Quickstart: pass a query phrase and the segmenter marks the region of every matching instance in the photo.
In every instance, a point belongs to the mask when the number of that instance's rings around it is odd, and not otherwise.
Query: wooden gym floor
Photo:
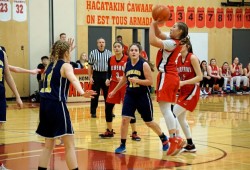
[[[250,95],[226,95],[222,96],[216,95],[209,95],[211,96],[201,97],[196,109],[193,113],[188,113],[188,119],[197,149],[197,153],[182,153],[173,157],[168,157],[161,149],[161,143],[158,137],[150,130],[146,126],[137,113],[137,129],[138,133],[142,138],[141,142],[132,141],[128,135],[127,146],[127,152],[124,154],[114,154],[114,150],[119,146],[120,142],[121,105],[117,105],[114,112],[116,116],[113,122],[113,127],[116,133],[114,139],[99,139],[98,134],[104,132],[106,127],[103,102],[100,102],[98,110],[97,118],[90,118],[89,109],[89,102],[81,103],[70,103],[68,104],[75,133],[76,150],[79,167],[82,170],[100,170],[112,169],[119,170],[134,169],[138,170],[165,169],[188,170],[230,170],[250,170],[250,160],[248,156],[250,155]],[[8,102],[7,117],[7,122],[0,131],[0,160],[8,169],[17,170],[33,170],[37,169],[38,159],[42,149],[44,139],[35,134],[38,122],[39,104],[25,102],[25,107],[21,110],[17,110],[14,102]],[[66,166],[63,146],[59,145],[54,150],[49,166],[51,170],[67,170]],[[154,115],[155,121],[159,123],[164,132],[168,134],[165,122],[160,112],[158,105],[154,100]],[[128,132],[131,133],[131,127]]]

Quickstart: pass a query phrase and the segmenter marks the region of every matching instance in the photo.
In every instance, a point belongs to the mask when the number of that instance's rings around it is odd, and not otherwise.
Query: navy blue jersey
[[[126,65],[125,71],[124,71],[127,78],[128,80],[129,76],[131,78],[145,79],[145,76],[143,70],[143,63],[146,61],[140,58],[138,62],[133,66],[132,65],[131,60],[128,61]],[[141,93],[145,93],[149,92],[149,88],[150,87],[141,85],[134,83],[130,83],[132,82],[127,81],[127,87],[126,92]]]
[[[2,50],[0,48],[0,122],[5,122],[6,120],[6,101],[5,94],[4,79],[4,67],[5,69],[4,62],[4,54]]]
[[[4,88],[4,54],[2,50],[0,50],[0,88]]]
[[[45,78],[43,82],[42,88],[40,91],[40,96],[43,98],[52,99],[50,100],[66,101],[67,99],[68,91],[69,87],[69,83],[70,83],[66,78],[62,77],[60,71],[62,66],[65,62],[62,60],[58,60],[54,68],[52,64],[50,64],[45,72]]]

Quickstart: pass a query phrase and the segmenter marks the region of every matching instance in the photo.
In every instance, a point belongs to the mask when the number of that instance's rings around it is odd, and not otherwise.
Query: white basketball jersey
[[[0,0],[0,21],[9,21],[11,18],[11,5],[10,0]]]
[[[27,17],[27,8],[26,1],[24,0],[14,0],[13,5],[13,20],[14,20],[19,22],[26,21]]]

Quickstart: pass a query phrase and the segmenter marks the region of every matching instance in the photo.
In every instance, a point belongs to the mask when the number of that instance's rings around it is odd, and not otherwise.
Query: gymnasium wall
[[[212,7],[216,13],[217,8],[223,8],[226,15],[226,8],[232,8],[234,15],[237,8],[245,11],[245,7],[225,7],[221,7],[221,2],[226,2],[226,0],[154,0],[102,0],[53,0],[54,4],[54,21],[53,25],[54,31],[51,33],[51,27],[49,23],[49,4],[50,0],[24,0],[27,5],[27,20],[22,22],[17,22],[12,19],[9,21],[0,21],[0,44],[6,47],[8,54],[10,64],[26,68],[35,68],[40,61],[41,56],[45,55],[49,55],[51,36],[57,41],[59,33],[64,32],[70,37],[75,38],[77,47],[72,56],[72,60],[78,59],[81,52],[88,51],[88,26],[112,26],[112,41],[115,41],[116,27],[136,27],[149,28],[148,24],[151,20],[151,7],[155,4],[161,4],[170,5],[176,11],[178,6],[183,7],[183,11],[186,16],[188,7],[193,7],[196,13],[198,8],[203,7],[206,14],[208,8]],[[198,28],[195,26],[188,31],[191,33],[203,33],[208,35],[208,60],[212,58],[216,58],[219,65],[226,61],[231,62],[232,46],[232,29],[236,28],[234,24],[231,28],[226,28],[225,24],[222,28],[217,28],[216,25],[211,28],[206,27]],[[36,77],[23,74],[18,74],[12,73],[21,96],[27,97],[37,89]],[[125,44],[132,44],[131,35],[126,35],[126,31],[122,31]],[[155,61],[156,48],[150,46],[150,55],[153,62]],[[139,4],[143,4],[144,8],[138,11],[135,7]],[[161,29],[168,32],[171,25],[161,27]],[[12,97],[11,91],[7,88],[7,96]],[[117,6],[111,6],[114,8],[106,8],[115,2]],[[202,49],[203,43],[198,43]],[[12,4],[15,0],[9,0]],[[246,29],[243,25],[240,29]],[[23,50],[20,49],[23,45]]]
[[[220,8],[224,10],[224,14],[226,14],[226,9],[231,9],[235,15],[236,9],[241,10],[244,15],[245,7],[222,7],[220,2],[226,2],[226,0],[174,0],[158,0],[154,1],[148,0],[127,0],[123,1],[105,0],[100,1],[88,0],[77,0],[77,23],[78,37],[82,37],[82,35],[86,34],[88,25],[103,26],[112,26],[113,30],[113,43],[115,40],[115,27],[148,27],[148,23],[150,23],[152,5],[159,4],[169,5],[174,11],[176,18],[181,17],[175,12],[180,11],[187,19],[187,9],[192,12],[192,8],[197,13],[197,8],[202,8],[206,16],[203,18],[204,26],[200,25],[198,26],[194,25],[189,28],[189,32],[194,35],[195,39],[199,42],[195,42],[199,47],[195,46],[201,51],[206,49],[207,56],[197,56],[201,59],[208,58],[208,62],[212,58],[216,58],[218,65],[221,65],[225,61],[231,62],[232,56],[232,29],[239,28],[246,29],[243,25],[243,21],[240,23],[236,22],[237,17],[233,17],[234,21],[233,26],[224,24],[227,22],[217,23],[219,16],[217,16],[217,9]],[[132,42],[131,31],[124,29],[118,33],[123,35],[123,40],[125,44],[131,44]],[[78,53],[88,50],[87,43],[87,39],[82,38],[78,38]],[[151,61],[155,62],[155,56],[158,49],[150,46],[150,53]],[[174,23],[168,22],[166,26],[161,27],[162,30],[168,32],[170,28]],[[207,38],[199,40],[199,34],[203,36],[207,34]],[[213,11],[213,16],[210,23],[208,19],[211,15],[207,15],[207,13],[212,14]],[[138,8],[139,5],[145,7],[143,8]],[[248,16],[250,19],[249,10],[248,12]],[[208,43],[203,41],[207,39]],[[242,14],[240,19],[243,20]],[[225,16],[224,20],[228,19]],[[199,17],[196,17],[196,22]],[[192,35],[191,40],[192,42]]]
[[[21,22],[17,21],[13,19],[13,10],[17,11],[22,9],[12,5],[13,0],[9,2],[11,6],[4,6],[0,5],[0,10],[4,11],[9,12],[10,18],[9,17],[7,21],[0,21],[0,45],[5,47],[6,50],[8,55],[8,60],[9,64],[25,68],[29,68],[29,58],[28,27],[28,21],[27,17],[26,20]],[[29,75],[25,74],[19,74],[13,73],[12,75],[17,85],[18,90],[22,97],[29,93],[29,80]],[[7,89],[6,94],[9,97],[14,97],[13,93],[8,89],[10,88],[5,88]],[[4,4],[4,1],[0,2],[0,3]],[[23,45],[23,51],[21,48]]]

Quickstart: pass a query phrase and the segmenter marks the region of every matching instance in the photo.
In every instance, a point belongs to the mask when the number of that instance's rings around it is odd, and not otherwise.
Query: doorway
[[[143,27],[116,27],[116,31],[115,29],[116,34],[115,36],[121,35],[123,38],[123,43],[128,46],[132,44],[133,43],[140,42],[143,50],[145,50],[147,54],[148,58],[149,61],[150,59],[150,52],[149,35],[149,28]]]
[[[239,62],[243,64],[243,68],[245,68],[250,61],[250,51],[249,47],[250,41],[250,29],[233,29],[232,47],[232,62],[236,56],[239,58]]]

